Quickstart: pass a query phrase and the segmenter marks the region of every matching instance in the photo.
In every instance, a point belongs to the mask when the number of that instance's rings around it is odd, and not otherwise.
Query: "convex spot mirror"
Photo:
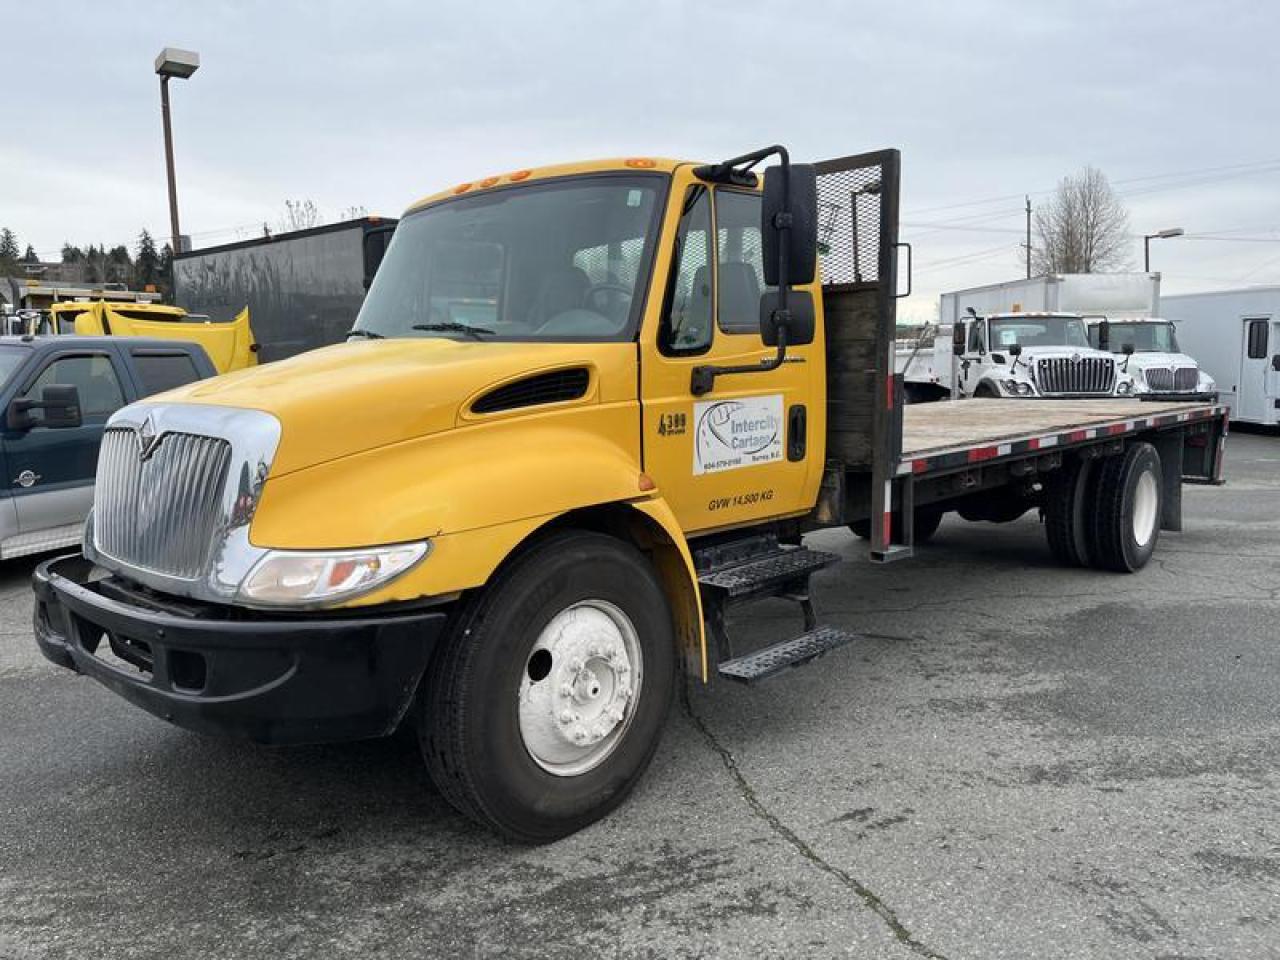
[[[787,331],[787,344],[792,346],[812,343],[815,335],[815,312],[812,296],[806,291],[793,291],[788,298],[788,310],[791,316],[786,325]],[[778,297],[776,291],[770,291],[761,296],[760,319],[761,336],[766,346],[777,346],[779,325],[776,319],[776,312],[778,308]]]

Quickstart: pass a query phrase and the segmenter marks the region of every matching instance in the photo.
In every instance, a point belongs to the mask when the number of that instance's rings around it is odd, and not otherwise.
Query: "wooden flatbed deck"
[[[932,468],[942,457],[950,461],[961,455],[974,462],[1018,451],[1001,449],[1015,444],[1036,449],[1163,425],[1168,421],[1209,419],[1226,411],[1220,404],[1203,401],[1147,402],[1136,400],[1043,400],[971,399],[909,405],[904,410],[902,473]]]

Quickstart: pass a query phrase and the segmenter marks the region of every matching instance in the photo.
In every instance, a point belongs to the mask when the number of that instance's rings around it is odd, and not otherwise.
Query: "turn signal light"
[[[656,161],[648,158],[629,158],[624,161],[624,165],[631,168],[648,169],[656,166]]]

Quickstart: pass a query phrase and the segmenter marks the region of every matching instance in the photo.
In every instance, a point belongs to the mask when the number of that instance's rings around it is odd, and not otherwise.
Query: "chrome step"
[[[722,677],[744,683],[753,683],[774,676],[791,668],[811,662],[829,652],[857,639],[856,635],[828,626],[819,626],[800,635],[763,648],[748,654],[721,662],[718,666],[718,672]]]

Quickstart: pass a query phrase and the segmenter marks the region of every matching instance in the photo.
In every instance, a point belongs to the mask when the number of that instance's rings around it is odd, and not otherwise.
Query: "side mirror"
[[[955,356],[961,356],[966,352],[967,334],[965,324],[957,321],[953,325],[952,348]]]
[[[1273,355],[1271,364],[1274,371],[1280,372],[1280,354],[1275,354],[1277,355]]]
[[[1105,351],[1109,351],[1109,322],[1103,319],[1098,325],[1098,349]]]
[[[1135,351],[1135,345],[1131,342],[1127,342],[1123,344],[1122,349],[1123,354],[1127,357],[1133,355]]]
[[[395,229],[395,225],[388,225],[371,229],[366,231],[363,238],[363,267],[364,273],[363,284],[366,291],[370,287],[388,247]]]
[[[816,320],[813,300],[808,291],[793,292],[788,299],[787,307],[790,313],[790,318],[787,324],[787,343],[791,346],[804,345],[814,342]],[[770,291],[761,296],[760,313],[761,338],[766,346],[778,346],[778,325],[776,321],[776,312],[778,308],[778,296],[776,291]]]
[[[1021,345],[1016,342],[1008,347],[1009,354],[1015,357],[1020,357],[1023,351]]]
[[[6,418],[8,428],[12,430],[28,430],[37,425],[57,429],[78,427],[83,423],[77,386],[72,385],[50,384],[41,389],[41,400],[15,399],[9,406]],[[38,422],[29,412],[35,409],[43,410],[43,416]]]
[[[779,285],[780,265],[784,257],[786,261],[786,279],[789,286],[812,283],[816,273],[817,253],[817,182],[815,168],[810,164],[789,164],[789,191],[785,189],[783,168],[779,166],[767,168],[764,174],[761,233],[764,280],[767,285]]]

